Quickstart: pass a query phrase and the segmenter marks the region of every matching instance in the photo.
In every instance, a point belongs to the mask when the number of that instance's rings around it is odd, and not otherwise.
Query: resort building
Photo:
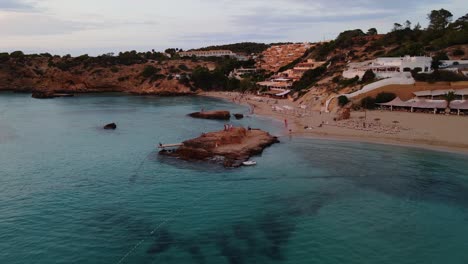
[[[462,74],[468,77],[468,60],[442,60],[441,63],[440,68],[444,70],[455,72],[461,74]]]
[[[190,57],[194,56],[199,57],[218,57],[229,56],[233,56],[236,54],[229,50],[209,50],[207,51],[188,51],[180,52],[178,53],[180,57]]]
[[[234,69],[229,75],[230,78],[235,78],[241,80],[244,78],[242,77],[249,74],[253,74],[257,72],[258,70],[255,68],[241,68],[239,69]]]
[[[372,70],[378,78],[387,78],[396,77],[400,76],[402,72],[409,72],[413,70],[418,70],[422,73],[428,73],[432,72],[431,64],[433,58],[424,56],[418,57],[414,57],[406,56],[404,57],[383,57],[372,60],[356,63],[350,63],[347,70],[343,72],[343,77],[351,79],[357,76],[361,79],[367,70]]]
[[[468,89],[452,90],[442,90],[424,91],[414,92],[415,98],[407,101],[403,101],[398,97],[391,101],[386,103],[378,104],[384,108],[388,108],[392,111],[397,110],[401,110],[413,112],[432,112],[435,114],[439,112],[445,113],[445,109],[448,107],[453,110],[456,110],[458,115],[462,114],[466,114],[468,111]],[[448,94],[450,92],[454,92],[457,98],[448,104],[446,100],[442,99],[444,95]]]
[[[257,85],[268,91],[266,91],[262,93],[271,97],[276,97],[283,98],[287,96],[291,91],[291,89],[293,85],[293,79],[289,78],[286,78],[278,76],[273,76],[273,77],[266,81],[262,82],[258,82]]]

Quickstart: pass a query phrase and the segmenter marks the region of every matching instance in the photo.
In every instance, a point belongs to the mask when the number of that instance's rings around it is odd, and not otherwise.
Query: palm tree
[[[447,103],[447,106],[445,111],[446,113],[450,113],[450,103],[456,99],[456,96],[454,92],[452,91],[449,92],[444,95],[444,98]]]

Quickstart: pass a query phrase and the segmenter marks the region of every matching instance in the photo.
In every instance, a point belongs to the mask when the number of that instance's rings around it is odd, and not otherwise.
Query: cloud
[[[420,22],[425,26],[426,15],[430,10],[444,8],[453,12],[456,18],[466,11],[466,0],[433,0],[419,1],[397,0],[287,0],[207,0],[200,1],[186,0],[161,1],[147,0],[134,1],[126,0],[82,0],[78,1],[50,0],[0,0],[0,49],[14,50],[19,46],[26,50],[48,49],[52,52],[67,50],[67,52],[88,52],[127,50],[150,47],[168,47],[195,48],[202,46],[248,41],[263,42],[290,42],[315,41],[335,38],[341,31],[359,28],[366,30],[371,27],[375,27],[382,33],[390,30],[394,22],[404,23],[407,19],[415,23]]]
[[[63,34],[67,34],[88,28],[91,25],[79,22],[68,21],[53,17],[45,14],[35,13],[9,12],[0,17],[0,34],[6,36],[16,36],[20,35],[29,36],[46,35]]]
[[[17,0],[0,0],[0,10],[13,11],[30,11],[35,9],[35,7],[31,4],[27,3],[23,1]]]

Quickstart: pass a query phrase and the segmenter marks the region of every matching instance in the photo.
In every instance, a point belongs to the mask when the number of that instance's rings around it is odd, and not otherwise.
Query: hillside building
[[[350,63],[347,70],[343,72],[343,78],[353,78],[357,75],[361,79],[367,70],[372,70],[378,78],[387,78],[396,77],[400,76],[402,72],[409,72],[413,70],[418,70],[422,73],[428,73],[432,72],[431,64],[433,58],[424,56],[416,57],[406,56],[404,57],[383,57],[372,60],[362,62],[354,63]]]

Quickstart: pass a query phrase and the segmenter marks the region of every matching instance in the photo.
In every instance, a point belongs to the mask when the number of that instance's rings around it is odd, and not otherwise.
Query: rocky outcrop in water
[[[36,99],[48,99],[55,98],[55,96],[53,92],[47,91],[35,91],[32,93],[32,97]]]
[[[245,118],[244,117],[244,115],[242,114],[237,113],[233,115],[235,116],[234,117],[238,120]]]
[[[117,126],[115,123],[111,123],[104,126],[105,131],[106,130],[114,130],[118,127]]]
[[[188,115],[194,118],[208,119],[225,120],[229,120],[231,117],[231,115],[229,111],[223,111],[217,110],[219,111],[213,111],[195,112]]]
[[[264,149],[274,144],[279,142],[278,138],[271,135],[267,132],[254,129],[250,130],[240,127],[235,127],[227,131],[212,132],[203,134],[200,137],[183,142],[183,145],[176,150],[171,152],[165,150],[161,150],[160,154],[179,158],[185,160],[195,160],[210,161],[222,164],[226,167],[238,167],[242,165],[242,162],[247,161],[252,156],[257,155],[262,153]]]

